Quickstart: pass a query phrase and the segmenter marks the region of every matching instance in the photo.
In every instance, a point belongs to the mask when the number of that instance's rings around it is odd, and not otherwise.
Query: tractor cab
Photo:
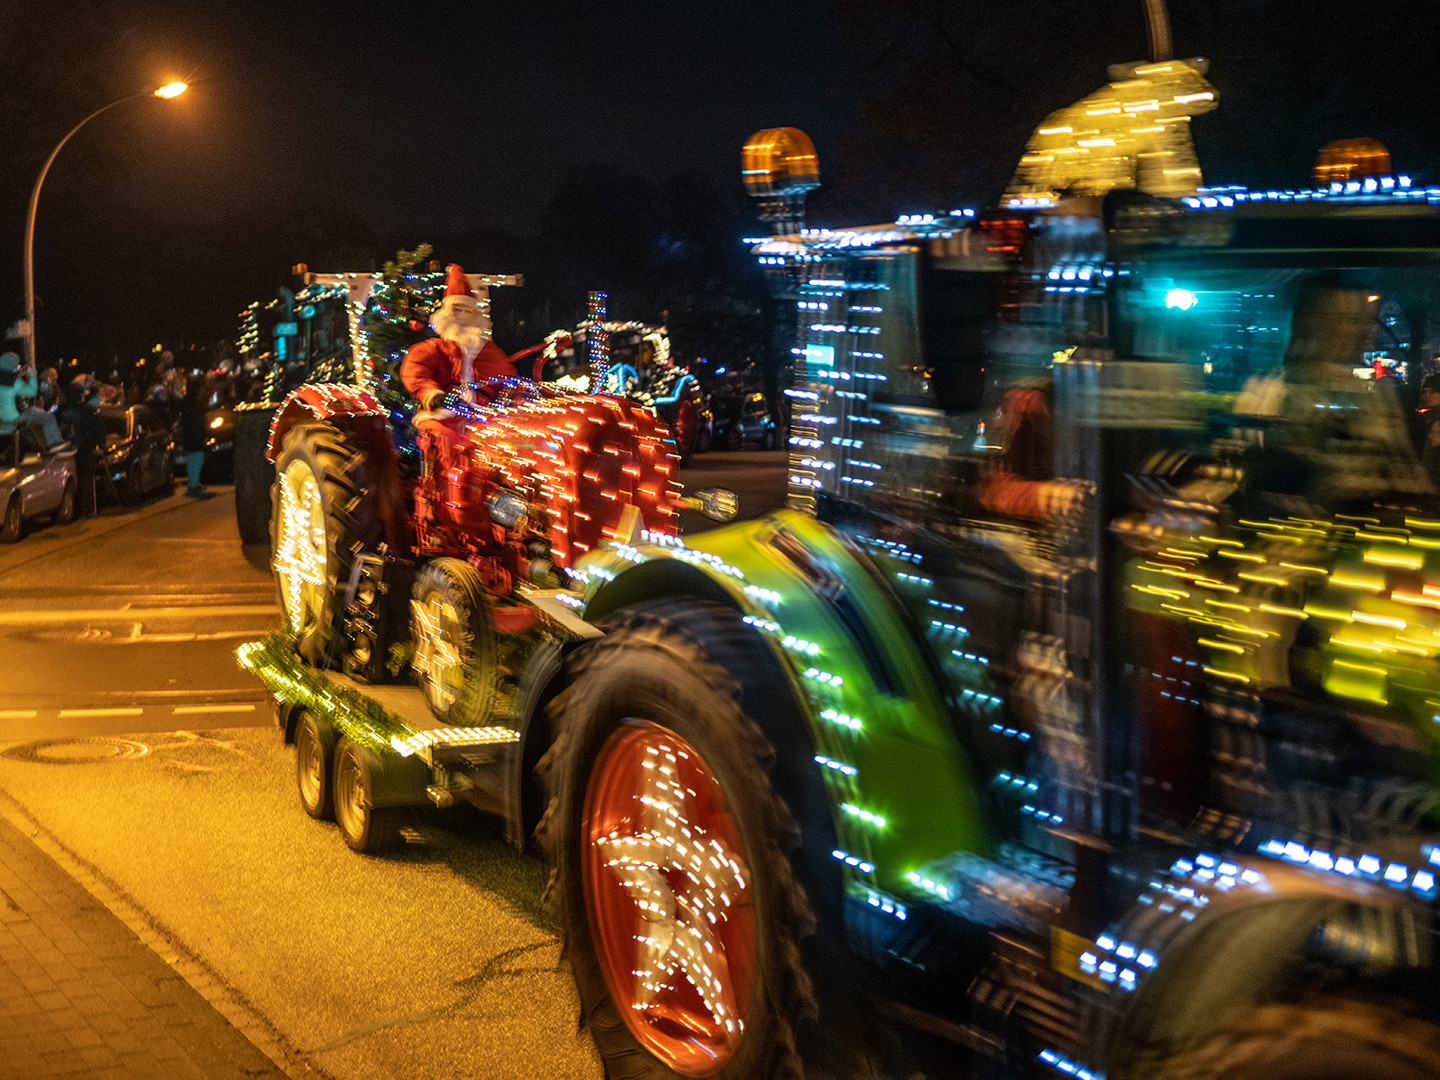
[[[1420,463],[1413,390],[1440,352],[1431,313],[1440,297],[1440,218],[1434,194],[1386,177],[1293,193],[1214,189],[1173,201],[1122,190],[1090,198],[1020,199],[993,213],[914,217],[891,226],[774,239],[760,248],[803,265],[798,293],[803,371],[792,429],[792,498],[861,547],[904,602],[948,697],[958,735],[975,759],[1001,840],[1070,860],[1070,829],[1115,839],[1145,828],[1247,835],[1257,844],[1298,829],[1301,793],[1325,806],[1325,825],[1306,819],[1318,843],[1380,830],[1379,792],[1401,786],[1408,806],[1428,806],[1437,748],[1429,704],[1440,699],[1435,609],[1423,599],[1440,587],[1440,516],[1431,479]]]

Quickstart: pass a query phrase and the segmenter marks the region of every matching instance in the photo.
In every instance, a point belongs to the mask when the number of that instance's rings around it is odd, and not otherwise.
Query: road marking
[[[81,709],[60,709],[57,715],[62,718],[73,717],[131,716],[143,715],[144,708],[134,707],[136,708],[103,708]]]
[[[273,616],[279,612],[279,606],[273,605],[248,605],[171,607],[153,608],[127,607],[111,609],[89,609],[0,612],[0,625],[32,625],[38,623],[60,623],[84,621],[126,620],[171,618]]]
[[[208,713],[228,713],[253,712],[256,707],[254,703],[248,704],[216,704],[196,706],[175,706],[172,710],[172,715]]]
[[[38,710],[4,710],[0,712],[0,720],[27,719],[37,718],[38,714]]]

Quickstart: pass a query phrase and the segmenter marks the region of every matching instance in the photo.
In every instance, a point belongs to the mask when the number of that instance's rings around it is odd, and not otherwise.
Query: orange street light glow
[[[188,87],[186,83],[181,81],[174,81],[163,86],[154,91],[155,96],[163,98],[174,98],[185,92]]]

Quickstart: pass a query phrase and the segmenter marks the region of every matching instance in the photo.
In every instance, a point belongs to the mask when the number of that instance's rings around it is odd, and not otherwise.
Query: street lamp
[[[173,81],[153,91],[144,91],[124,97],[99,108],[80,121],[60,140],[44,163],[31,194],[26,221],[24,263],[25,309],[24,334],[27,364],[36,366],[37,358],[35,342],[35,306],[33,272],[33,243],[36,214],[41,188],[51,165],[62,148],[79,130],[96,117],[120,105],[148,96],[170,99],[177,97],[187,89],[187,83]]]

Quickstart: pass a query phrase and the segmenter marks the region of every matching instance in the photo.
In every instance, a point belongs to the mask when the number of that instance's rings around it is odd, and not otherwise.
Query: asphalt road
[[[35,526],[18,544],[0,550],[0,656],[8,659],[0,695],[0,812],[57,842],[131,904],[175,952],[203,968],[222,993],[274,1029],[295,1074],[347,1080],[516,1077],[599,1078],[602,1073],[587,1035],[578,1030],[576,1000],[553,927],[541,905],[545,873],[538,859],[505,846],[497,822],[467,809],[415,812],[402,851],[382,859],[358,857],[345,848],[334,828],[305,817],[294,791],[293,753],[279,741],[264,692],[233,663],[233,648],[278,619],[266,551],[242,548],[234,532],[232,495],[223,487],[207,502],[172,496],[67,526]],[[689,489],[720,485],[738,491],[743,516],[755,516],[783,502],[784,454],[719,453],[701,456],[682,478]],[[686,519],[686,532],[709,523]]]
[[[117,508],[67,526],[32,524],[20,542],[0,548],[0,649],[5,675],[0,682],[0,742],[34,737],[167,730],[199,723],[259,723],[264,696],[232,659],[235,645],[264,631],[279,616],[265,552],[243,552],[236,537],[230,489],[218,489],[215,498],[197,501],[181,496],[160,497],[122,513]]]

